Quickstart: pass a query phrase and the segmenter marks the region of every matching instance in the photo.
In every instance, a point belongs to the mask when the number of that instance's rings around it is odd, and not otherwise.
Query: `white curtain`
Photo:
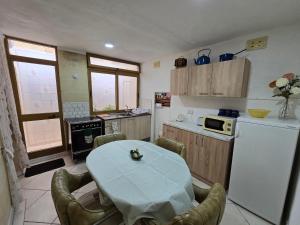
[[[1,152],[6,163],[11,195],[12,203],[14,208],[17,208],[21,199],[18,180],[14,162],[15,161],[22,170],[29,165],[29,161],[26,149],[22,139],[22,136],[19,128],[19,124],[16,109],[14,97],[11,83],[5,51],[4,44],[4,37],[0,32],[0,130],[0,139],[2,144],[1,148]]]

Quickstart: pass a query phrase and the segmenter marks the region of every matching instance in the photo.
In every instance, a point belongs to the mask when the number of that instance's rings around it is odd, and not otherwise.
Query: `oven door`
[[[210,130],[222,133],[223,132],[225,132],[225,122],[226,121],[217,119],[211,118],[205,118],[204,123],[204,128]]]
[[[93,147],[93,142],[95,137],[102,135],[101,128],[99,127],[95,128],[85,129],[77,130],[73,130],[71,133],[71,138],[72,148],[73,152],[78,152],[82,151],[91,150]]]

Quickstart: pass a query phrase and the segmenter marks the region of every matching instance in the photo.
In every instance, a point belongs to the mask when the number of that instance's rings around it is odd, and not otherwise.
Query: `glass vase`
[[[291,111],[289,104],[289,98],[285,98],[284,100],[280,102],[281,106],[280,105],[279,115],[279,119],[285,119],[289,118],[290,114],[290,109]]]

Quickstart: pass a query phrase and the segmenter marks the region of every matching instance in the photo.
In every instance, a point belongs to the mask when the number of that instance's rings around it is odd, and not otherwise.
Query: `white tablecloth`
[[[192,202],[194,199],[191,174],[184,160],[178,155],[174,153],[148,142],[129,140],[113,142],[103,145],[92,151],[87,158],[86,162],[88,170],[92,175],[101,191],[110,198],[123,215],[124,221],[127,225],[132,225],[138,218],[154,218],[163,223],[167,223],[175,216],[183,213],[192,208]],[[130,158],[130,150],[138,148],[143,157],[140,161],[135,161]]]

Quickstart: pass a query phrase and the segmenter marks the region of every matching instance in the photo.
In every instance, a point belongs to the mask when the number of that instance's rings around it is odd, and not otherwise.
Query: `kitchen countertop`
[[[225,135],[209,131],[203,129],[202,126],[199,126],[191,122],[183,122],[173,121],[170,121],[162,123],[166,125],[167,125],[181,129],[195,133],[214,138],[224,141],[229,141],[235,138],[234,137],[234,136]]]
[[[142,116],[151,115],[150,113],[136,114],[132,114],[132,113],[129,115],[120,115],[113,113],[109,114],[105,114],[97,115],[97,116],[106,121],[109,120],[121,119],[125,118],[129,118]]]

